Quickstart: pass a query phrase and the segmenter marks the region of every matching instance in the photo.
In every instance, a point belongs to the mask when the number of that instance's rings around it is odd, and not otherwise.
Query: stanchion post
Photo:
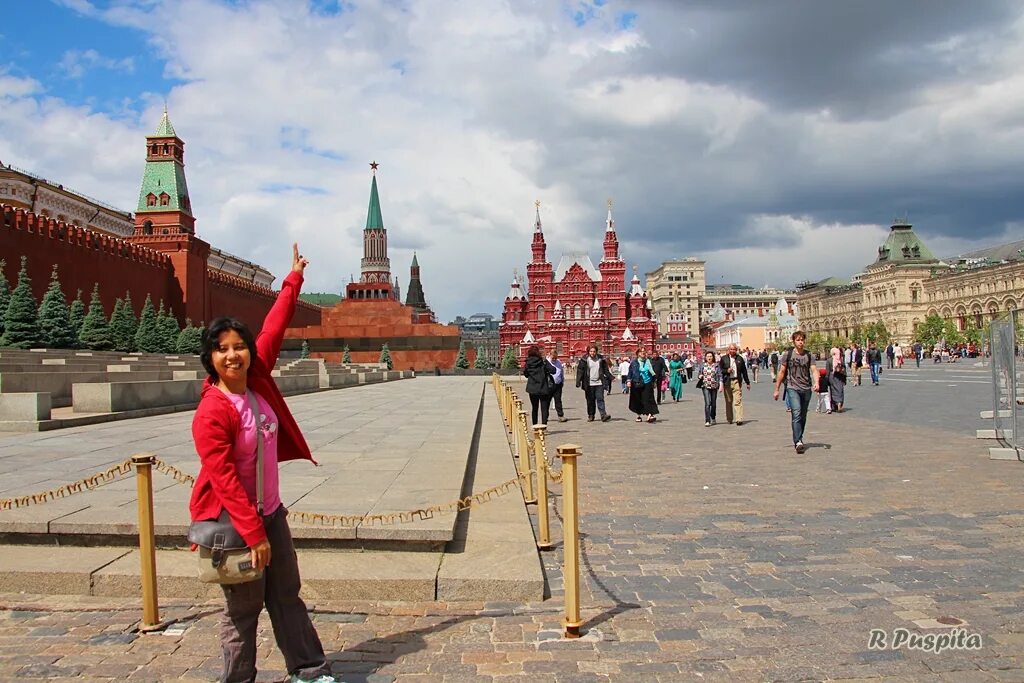
[[[562,464],[563,507],[564,511],[563,525],[564,539],[564,587],[565,597],[564,638],[579,638],[581,625],[580,610],[579,526],[578,492],[577,485],[577,458],[581,453],[581,448],[573,444],[558,446],[557,452]]]
[[[550,550],[553,546],[550,540],[550,530],[548,500],[547,471],[547,464],[545,444],[545,434],[547,426],[543,424],[533,425],[534,433],[534,460],[536,464],[537,478],[538,541],[537,545],[540,550]]]
[[[132,456],[131,460],[136,472],[138,509],[139,547],[140,552],[143,618],[140,630],[145,631],[157,630],[162,627],[159,617],[159,611],[156,573],[154,512],[152,480],[152,468],[155,458],[152,454],[139,454]]]
[[[517,430],[517,437],[521,443],[522,447],[519,452],[521,469],[526,479],[525,481],[524,498],[526,504],[534,504],[537,500],[534,490],[530,448],[529,447],[527,433],[527,412],[524,410],[519,410],[519,424]]]

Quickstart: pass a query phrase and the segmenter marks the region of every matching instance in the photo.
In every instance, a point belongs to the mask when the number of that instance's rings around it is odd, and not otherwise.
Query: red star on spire
[[[374,161],[370,163],[371,170],[375,173],[379,165],[377,162]]]

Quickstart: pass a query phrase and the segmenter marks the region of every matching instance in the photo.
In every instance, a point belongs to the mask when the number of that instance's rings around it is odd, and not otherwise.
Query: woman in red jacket
[[[266,606],[278,645],[283,654],[291,682],[332,683],[333,678],[320,641],[299,595],[300,581],[296,555],[279,492],[278,462],[295,459],[315,460],[270,373],[276,363],[287,324],[293,315],[307,262],[299,253],[297,245],[293,245],[293,266],[256,340],[244,323],[224,316],[213,321],[204,336],[201,360],[209,375],[193,421],[193,437],[202,465],[189,503],[192,520],[216,519],[225,508],[235,528],[250,547],[254,567],[265,570],[261,579],[239,584],[222,586],[227,602],[220,630],[225,667],[221,682],[254,681],[256,677],[257,624],[260,611]],[[264,442],[264,507],[262,520],[256,508],[257,427],[261,430]],[[250,393],[257,398],[261,415],[258,427],[248,399]]]

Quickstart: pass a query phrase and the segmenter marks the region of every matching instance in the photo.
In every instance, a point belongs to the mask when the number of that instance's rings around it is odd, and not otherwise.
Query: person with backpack
[[[781,387],[785,381],[787,388],[787,400],[790,407],[794,448],[798,454],[804,453],[806,449],[803,440],[813,385],[813,378],[817,377],[817,371],[813,357],[805,348],[806,336],[803,331],[797,330],[791,336],[795,348],[787,351],[780,365],[773,397],[775,401],[779,400]]]
[[[769,357],[769,361],[771,368],[772,378],[773,383],[777,377],[779,366],[780,358],[779,354],[777,350],[773,350]]]
[[[529,348],[524,365],[523,375],[527,378],[525,389],[530,398],[532,413],[532,424],[547,424],[551,402],[555,389],[555,380],[556,368],[546,359],[538,346],[534,345]],[[540,422],[538,422],[538,407],[540,411]]]

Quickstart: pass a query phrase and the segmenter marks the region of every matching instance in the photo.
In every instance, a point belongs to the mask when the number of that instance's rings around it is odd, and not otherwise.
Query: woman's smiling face
[[[228,330],[220,334],[217,344],[211,355],[211,360],[215,370],[221,381],[232,382],[237,382],[245,379],[251,362],[251,351],[236,330]]]

